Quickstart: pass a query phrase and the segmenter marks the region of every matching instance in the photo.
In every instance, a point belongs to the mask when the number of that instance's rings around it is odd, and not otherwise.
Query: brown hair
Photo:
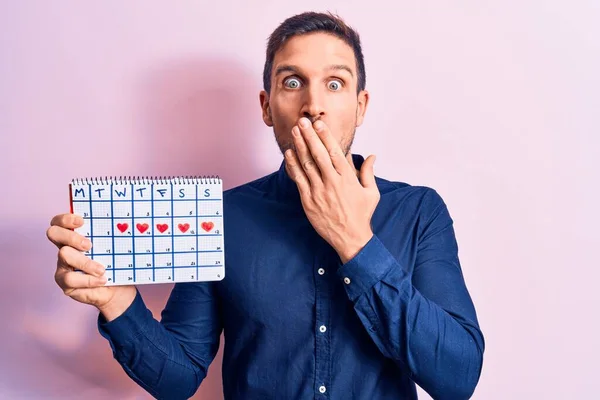
[[[305,12],[291,17],[282,22],[272,33],[269,37],[266,53],[266,59],[263,71],[263,84],[265,92],[270,93],[271,85],[271,76],[275,54],[285,44],[287,40],[297,35],[301,35],[316,32],[324,32],[332,34],[346,42],[353,49],[355,57],[357,70],[357,94],[366,87],[366,75],[363,55],[359,36],[357,32],[346,24],[341,18],[331,13],[327,13]]]

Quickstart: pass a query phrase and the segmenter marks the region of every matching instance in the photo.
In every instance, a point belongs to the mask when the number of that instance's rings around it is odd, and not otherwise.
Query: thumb
[[[363,163],[360,170],[359,175],[360,181],[364,188],[371,188],[376,187],[376,183],[374,173],[374,163],[376,158],[375,155],[370,155]]]

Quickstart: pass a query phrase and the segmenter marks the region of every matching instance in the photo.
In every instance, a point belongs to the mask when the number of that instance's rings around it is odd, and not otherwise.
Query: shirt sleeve
[[[452,220],[444,203],[437,193],[433,192],[437,203],[419,234],[414,268],[412,273],[393,256],[378,237],[374,235],[361,251],[338,270],[349,298],[353,302],[355,311],[372,339],[383,354],[397,363],[415,382],[436,399],[467,399],[472,395],[481,373],[484,348],[484,339],[478,324],[475,309],[465,284],[458,257],[458,250]]]
[[[153,318],[152,313],[147,308],[139,291],[130,307],[119,317],[109,322],[100,314],[98,318],[99,333],[109,341],[114,357],[131,378],[155,398],[186,399],[194,394],[207,374],[208,368],[215,356],[218,349],[222,325],[217,313],[213,281],[199,283],[181,283],[175,285],[168,300],[160,322]]]

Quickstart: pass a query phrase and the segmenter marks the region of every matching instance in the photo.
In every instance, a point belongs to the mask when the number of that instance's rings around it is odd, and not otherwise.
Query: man
[[[434,190],[376,178],[373,173],[374,156],[365,159],[350,152],[356,126],[361,125],[368,105],[363,57],[358,34],[331,14],[305,13],[285,20],[270,36],[264,72],[264,90],[260,93],[263,121],[272,128],[284,158],[279,171],[224,193],[226,278],[221,282],[176,284],[158,323],[150,314],[135,286],[104,287],[103,267],[80,253],[92,244],[71,230],[83,223],[80,217],[68,214],[54,217],[47,235],[60,248],[55,279],[67,296],[99,308],[98,326],[126,373],[156,398],[186,398],[194,395],[219,347],[220,334],[224,332],[223,384],[225,399],[416,399],[415,382],[438,399],[462,399],[470,397],[480,376],[484,344],[476,314],[462,276],[452,222],[444,202]]]

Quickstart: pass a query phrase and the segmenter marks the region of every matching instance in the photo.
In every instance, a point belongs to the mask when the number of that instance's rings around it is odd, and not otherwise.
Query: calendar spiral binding
[[[123,184],[191,184],[222,184],[221,178],[217,175],[205,175],[203,176],[148,176],[113,176],[76,178],[72,179],[71,184],[76,185],[94,185]]]

